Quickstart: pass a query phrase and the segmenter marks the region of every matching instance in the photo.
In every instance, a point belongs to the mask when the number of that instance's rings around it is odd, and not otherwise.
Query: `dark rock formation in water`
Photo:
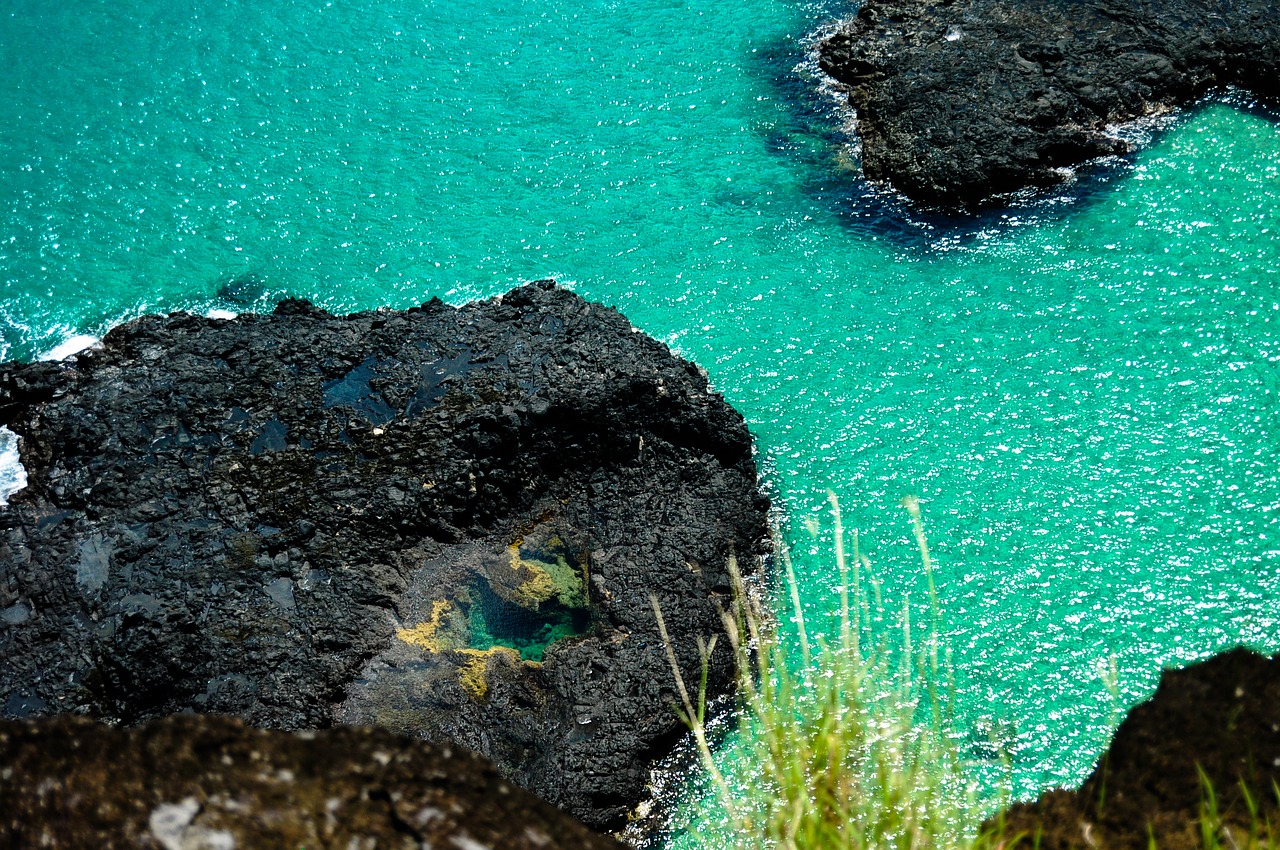
[[[1269,659],[1244,650],[1236,650],[1182,670],[1166,671],[1153,698],[1135,708],[1121,725],[1112,744],[1089,779],[1077,791],[1053,791],[1031,804],[1018,804],[1006,815],[1007,834],[1024,833],[1027,848],[1038,833],[1042,850],[1148,847],[1148,829],[1161,850],[1204,850],[1198,822],[1206,795],[1197,770],[1203,770],[1212,787],[1222,819],[1218,825],[1221,847],[1244,846],[1251,826],[1268,820],[1280,825],[1280,805],[1274,783],[1280,783],[1280,657]],[[1241,782],[1260,808],[1257,823],[1251,818],[1241,790]],[[1220,831],[1223,826],[1232,833],[1230,839]]]
[[[346,721],[459,742],[494,759],[508,776],[597,827],[616,823],[642,795],[647,763],[681,732],[670,705],[673,688],[649,600],[657,594],[688,677],[698,675],[697,636],[721,630],[717,604],[730,592],[726,564],[731,550],[750,563],[765,543],[767,502],[758,493],[749,435],[741,417],[709,389],[703,373],[632,327],[621,315],[545,283],[457,309],[435,300],[417,309],[333,317],[303,302],[283,302],[271,316],[246,315],[230,321],[179,314],[141,319],[110,331],[100,347],[65,362],[0,365],[0,421],[19,434],[30,483],[0,510],[0,708],[10,718],[77,711],[128,724],[184,710],[235,715],[259,726],[306,730]],[[719,649],[710,673],[713,691],[730,686],[729,653]]]
[[[249,305],[257,301],[266,294],[266,283],[260,275],[254,272],[248,272],[242,274],[220,278],[216,283],[216,293],[219,298],[228,303],[239,306]]]
[[[127,730],[72,716],[37,721],[0,721],[0,847],[99,850],[110,848],[327,850],[355,848],[480,850],[621,850],[617,841],[594,834],[555,808],[503,780],[491,764],[466,751],[406,739],[382,730],[341,727],[308,734],[258,730],[229,718],[179,714]]]
[[[1107,125],[1168,111],[1223,86],[1239,86],[1271,99],[1280,93],[1280,6],[1265,0],[865,0],[854,18],[819,46],[821,67],[848,89],[850,102],[857,110],[866,176],[886,181],[914,200],[954,209],[980,206],[1001,193],[1062,182],[1065,168],[1096,157],[1127,152],[1127,144],[1108,133]]]

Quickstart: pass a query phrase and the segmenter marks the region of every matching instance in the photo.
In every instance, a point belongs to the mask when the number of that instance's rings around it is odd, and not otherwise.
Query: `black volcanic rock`
[[[885,180],[914,200],[953,209],[972,208],[993,201],[992,195],[1062,182],[1063,169],[1100,156],[1127,152],[1127,144],[1108,133],[1107,125],[1171,110],[1222,86],[1240,86],[1266,99],[1280,94],[1280,6],[1268,0],[885,0],[867,0],[839,32],[818,45],[821,67],[849,90],[849,103],[857,109],[865,175],[874,180]]]
[[[303,302],[283,301],[273,315],[221,320],[178,314],[140,319],[109,332],[101,347],[60,364],[0,364],[0,422],[19,434],[30,483],[0,511],[0,710],[12,718],[76,711],[127,724],[185,710],[236,715],[257,726],[307,730],[345,721],[458,742],[491,757],[514,780],[597,827],[615,823],[641,798],[647,763],[681,732],[670,704],[673,683],[656,630],[649,593],[662,604],[687,677],[698,675],[697,636],[721,630],[717,606],[730,590],[725,566],[731,550],[750,563],[765,544],[767,503],[758,493],[749,435],[741,417],[710,390],[702,373],[635,329],[616,311],[593,305],[546,282],[457,309],[435,300],[418,309],[333,317]],[[730,686],[730,658],[722,649],[711,664],[712,690]]]
[[[1280,801],[1275,790],[1280,782],[1280,657],[1269,659],[1240,648],[1184,669],[1165,671],[1155,695],[1129,713],[1097,768],[1080,789],[1051,791],[1035,802],[1016,805],[1005,815],[1005,834],[1025,836],[1019,847],[1037,846],[1043,850],[1083,850],[1148,847],[1151,836],[1162,850],[1203,850],[1199,822],[1206,793],[1201,780],[1202,771],[1217,798],[1221,822],[1211,826],[1231,831],[1231,838],[1219,833],[1220,846],[1245,846],[1250,827],[1280,823]],[[1246,789],[1259,810],[1256,819],[1251,816],[1241,788]]]
[[[310,733],[257,730],[231,718],[178,714],[128,730],[66,715],[37,721],[0,721],[0,847],[63,850],[105,850],[109,848],[185,848],[347,850],[352,847],[415,850],[423,848],[530,850],[621,850],[622,845],[589,830],[533,795],[509,785],[488,762],[466,751],[407,739],[382,730],[342,727]]]

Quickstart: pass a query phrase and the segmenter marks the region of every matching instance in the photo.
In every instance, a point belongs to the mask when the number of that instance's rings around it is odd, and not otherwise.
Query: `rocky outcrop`
[[[846,88],[857,112],[865,175],[886,181],[914,200],[953,209],[974,208],[1014,190],[1060,183],[1065,169],[1095,157],[1126,153],[1128,145],[1108,132],[1108,125],[1175,109],[1218,87],[1240,86],[1268,99],[1280,94],[1280,7],[1268,0],[985,0],[866,0],[842,29],[819,45],[820,66]]]
[[[621,844],[598,835],[531,794],[508,784],[489,763],[469,752],[399,737],[383,730],[338,728],[308,734],[258,730],[230,718],[180,714],[127,730],[72,716],[38,721],[0,721],[0,846],[11,848],[44,847],[59,850],[102,850],[106,848],[154,848],[166,850],[248,850],[274,848],[317,850],[449,848],[453,850],[621,850]]]
[[[1275,790],[1280,780],[1280,658],[1269,659],[1244,650],[1236,650],[1184,669],[1165,672],[1154,696],[1130,712],[1091,777],[1077,791],[1052,791],[1033,803],[1016,805],[1006,816],[1006,835],[1022,834],[1028,848],[1039,835],[1038,847],[1049,850],[1147,847],[1150,834],[1162,850],[1204,850],[1199,823],[1207,797],[1198,771],[1202,771],[1217,800],[1220,821],[1211,824],[1222,846],[1246,846],[1251,827],[1280,823],[1280,801]],[[1260,808],[1256,819],[1249,814],[1242,786]]]
[[[62,363],[0,365],[0,422],[19,434],[30,484],[0,510],[0,709],[12,718],[76,711],[127,724],[186,710],[234,715],[258,726],[308,730],[346,721],[461,743],[494,759],[507,776],[597,827],[615,824],[641,797],[647,763],[682,731],[671,708],[672,678],[655,628],[650,593],[662,604],[686,677],[698,675],[697,637],[721,629],[717,606],[730,590],[725,562],[733,550],[749,563],[764,545],[766,502],[757,491],[750,439],[741,417],[708,388],[704,374],[634,328],[620,315],[544,282],[458,309],[435,300],[418,309],[331,316],[303,302],[283,301],[273,315],[212,320],[183,314],[139,319],[109,332],[101,346]],[[730,658],[720,649],[711,664],[711,690],[730,686]]]

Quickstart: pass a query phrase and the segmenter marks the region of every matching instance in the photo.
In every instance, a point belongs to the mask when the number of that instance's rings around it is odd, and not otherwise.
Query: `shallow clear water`
[[[844,6],[761,0],[730,6],[705,0],[494,0],[445,3],[217,0],[203,4],[9,1],[0,13],[0,89],[8,117],[0,126],[0,355],[25,358],[147,310],[246,308],[217,297],[220,281],[253,272],[265,287],[258,308],[287,293],[339,310],[491,296],[525,280],[554,276],[585,296],[618,306],[634,323],[703,365],[755,432],[767,484],[783,510],[811,617],[821,620],[834,598],[825,492],[834,489],[891,593],[919,595],[922,583],[901,496],[921,497],[969,724],[1010,723],[1018,729],[1014,784],[1019,793],[1083,778],[1106,739],[1115,712],[1097,670],[1115,655],[1126,704],[1151,692],[1161,665],[1186,662],[1240,642],[1280,651],[1278,404],[1280,382],[1280,130],[1273,116],[1237,101],[1214,101],[1151,132],[1151,144],[1129,161],[1104,164],[1064,193],[960,225],[913,214],[858,180],[834,110],[804,68],[804,39]]]

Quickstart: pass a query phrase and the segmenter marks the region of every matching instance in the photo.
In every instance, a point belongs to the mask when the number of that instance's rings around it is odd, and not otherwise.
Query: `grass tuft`
[[[853,553],[846,553],[839,505],[831,495],[836,537],[835,556],[841,579],[839,630],[834,641],[812,640],[805,623],[792,564],[784,547],[780,555],[794,616],[799,663],[746,586],[734,560],[730,564],[734,600],[723,621],[737,662],[737,681],[745,755],[730,768],[722,768],[708,741],[704,690],[695,697],[683,681],[668,639],[668,656],[677,681],[682,719],[691,728],[701,761],[728,816],[733,843],[739,848],[946,850],[996,846],[994,837],[976,833],[985,813],[960,759],[941,686],[949,661],[941,639],[931,560],[916,501],[906,500],[927,576],[934,623],[923,642],[914,641],[909,607],[903,607],[899,630],[869,648],[863,639],[875,606],[883,603],[863,596],[870,566],[853,538]],[[665,641],[667,632],[655,600],[654,609]]]
[[[1232,829],[1220,811],[1218,798],[1211,781],[1201,768],[1197,767],[1201,784],[1202,794],[1199,822],[1200,841],[1205,850],[1277,850],[1280,846],[1280,833],[1275,830],[1270,819],[1261,812],[1258,802],[1244,783],[1240,783],[1241,798],[1248,815],[1248,826],[1244,829]],[[1272,790],[1280,804],[1280,787],[1273,783]]]

